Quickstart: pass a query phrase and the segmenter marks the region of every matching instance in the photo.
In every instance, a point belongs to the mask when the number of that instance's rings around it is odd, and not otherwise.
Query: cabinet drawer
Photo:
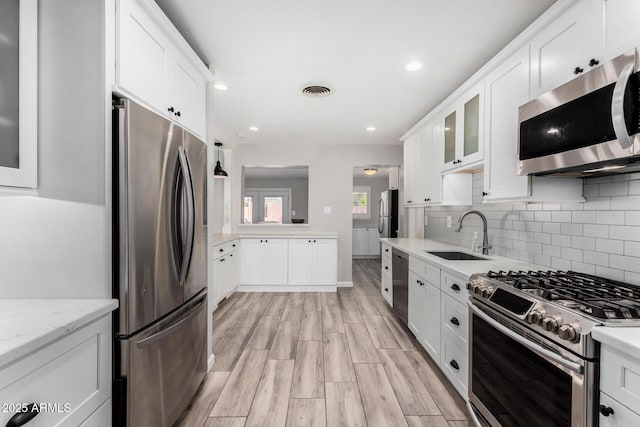
[[[457,277],[443,271],[442,274],[441,289],[460,303],[466,306],[468,299],[468,292],[466,289],[466,284],[467,280]]]
[[[386,273],[390,275],[392,275],[392,259],[389,257],[382,257],[381,260],[381,271],[382,273]]]
[[[239,241],[235,240],[233,241],[224,243],[213,247],[213,258],[216,259],[229,253],[237,249],[238,247],[238,242]]]
[[[467,307],[461,304],[450,296],[443,292],[442,297],[442,317],[441,321],[443,328],[460,338],[462,344],[467,346],[468,338],[468,322]]]
[[[383,272],[381,276],[381,291],[382,295],[389,304],[392,307],[393,296],[392,277],[390,273]]]
[[[613,413],[609,416],[605,416],[599,413],[599,427],[619,427],[640,426],[640,415],[634,412],[617,401],[605,393],[601,392],[600,395],[600,404],[612,409]]]
[[[111,316],[107,315],[16,362],[0,372],[0,403],[34,403],[51,405],[28,423],[29,427],[70,426],[76,426],[86,419],[110,397],[111,365]],[[9,412],[0,412],[0,425],[4,426],[13,415],[14,411]]]
[[[415,257],[411,256],[409,262],[409,268],[414,272],[432,284],[437,286],[440,282],[440,269],[434,266]]]
[[[453,335],[445,330],[442,335],[441,354],[440,366],[443,372],[462,396],[463,398],[467,399],[467,389],[468,373],[467,369],[468,361],[468,351],[466,346],[462,347],[457,336]]]
[[[630,357],[608,346],[603,345],[601,355],[601,364],[600,389],[616,400],[629,408],[640,408],[640,362],[636,358],[633,362]]]
[[[383,243],[381,244],[382,252],[383,256],[391,258],[392,251],[392,247],[389,245],[385,243]]]

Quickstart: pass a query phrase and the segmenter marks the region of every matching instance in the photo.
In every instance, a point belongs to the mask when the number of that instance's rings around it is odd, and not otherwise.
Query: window
[[[352,208],[353,218],[360,219],[370,219],[371,217],[370,197],[371,193],[371,187],[367,186],[354,186],[352,196]]]

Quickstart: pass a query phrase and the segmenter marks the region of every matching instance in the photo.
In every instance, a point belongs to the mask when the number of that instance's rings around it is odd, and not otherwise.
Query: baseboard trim
[[[337,282],[337,287],[353,287],[353,282],[351,281],[345,281],[341,282]]]
[[[215,361],[215,355],[213,354],[211,354],[208,360],[208,366],[207,371],[209,372],[213,368]]]
[[[337,292],[337,285],[265,285],[238,285],[238,292]]]

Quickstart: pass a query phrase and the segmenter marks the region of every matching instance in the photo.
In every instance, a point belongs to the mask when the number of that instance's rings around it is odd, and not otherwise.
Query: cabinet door
[[[458,152],[457,157],[462,162],[458,164],[459,167],[482,160],[483,156],[483,144],[484,136],[483,134],[484,120],[483,114],[485,106],[481,103],[484,101],[484,84],[482,83],[475,87],[464,96],[462,97],[460,109],[461,117],[458,123],[460,127]]]
[[[422,130],[418,130],[405,141],[403,150],[405,171],[404,175],[405,191],[405,204],[410,205],[415,205],[424,204],[423,177],[423,165],[421,164],[422,156],[422,138],[423,134]]]
[[[425,194],[428,203],[440,203],[442,199],[442,179],[440,161],[444,138],[443,129],[439,121],[435,121],[428,124],[423,137],[422,152],[422,164],[425,172],[424,179]]]
[[[600,59],[604,53],[603,31],[602,0],[580,0],[573,6],[532,39],[530,44],[531,50],[531,97],[534,98],[576,77],[575,71],[577,67],[586,71],[589,67],[588,63],[591,58]]]
[[[380,234],[377,228],[367,228],[368,238],[368,255],[375,256],[380,256]]]
[[[312,283],[316,285],[336,285],[337,281],[337,241],[334,239],[315,239],[312,244],[313,248],[312,277]]]
[[[640,44],[640,27],[637,20],[640,16],[640,2],[636,0],[602,0],[604,5],[604,34],[605,52],[604,61],[611,59],[635,47]]]
[[[484,187],[488,199],[494,199],[529,196],[529,176],[517,176],[516,172],[518,157],[518,107],[529,100],[529,49],[525,46],[488,76],[485,81],[486,97],[486,138],[487,142],[485,160]]]
[[[243,239],[240,246],[241,271],[240,276],[240,283],[246,285],[259,285],[263,283],[264,246],[263,240],[257,239]]]
[[[184,126],[200,136],[204,136],[205,120],[204,114],[205,104],[205,94],[204,79],[195,71],[191,65],[183,61],[176,61],[175,57],[170,62],[170,78],[168,82],[168,96],[167,100],[168,106],[174,109],[173,115],[173,119],[179,122]]]
[[[263,254],[263,285],[286,285],[288,282],[288,239],[265,239],[263,245],[264,245]]]
[[[424,322],[422,338],[421,342],[426,351],[430,354],[434,361],[439,362],[440,348],[441,325],[440,312],[440,305],[441,301],[440,288],[435,286],[429,282],[425,282],[424,289],[424,298],[425,304],[423,308],[423,316]]]
[[[225,290],[225,294],[227,295],[233,292],[238,285],[239,275],[239,251],[235,251],[227,255],[228,262],[227,269],[227,286]]]
[[[288,261],[289,276],[288,283],[295,285],[304,285],[312,283],[312,270],[313,244],[311,239],[289,239],[289,263]]]
[[[213,294],[211,297],[215,303],[226,294],[228,284],[227,263],[226,256],[224,256],[213,260]]]
[[[455,147],[461,145],[457,141],[459,138],[457,134],[458,113],[454,105],[448,111],[444,118],[443,131],[443,135],[442,170],[448,170],[456,167],[457,157],[457,151],[460,151]]]
[[[3,59],[0,68],[0,186],[33,188],[37,187],[37,163],[38,93],[37,89],[38,73],[38,0],[11,0],[0,2],[0,25],[3,41],[0,45],[0,55]]]
[[[354,228],[352,231],[352,255],[359,256],[363,256],[368,254],[368,234],[367,229],[363,228]]]
[[[139,2],[130,0],[119,0],[117,4],[118,13],[117,50],[116,84],[125,89],[147,103],[161,111],[167,111],[166,98],[167,70],[169,42],[160,27],[151,19],[149,15],[142,7]]]
[[[425,280],[421,278],[412,272],[409,272],[408,297],[408,326],[411,331],[419,342],[423,343],[424,326],[425,318]]]

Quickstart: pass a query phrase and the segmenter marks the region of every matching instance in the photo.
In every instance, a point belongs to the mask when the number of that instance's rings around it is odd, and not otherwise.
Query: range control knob
[[[557,333],[559,327],[562,322],[562,318],[558,315],[554,315],[552,316],[546,317],[542,322],[542,326],[546,331],[555,332]]]
[[[485,290],[486,286],[484,285],[475,285],[474,284],[473,289],[474,294],[481,295],[484,288]]]
[[[574,343],[580,341],[580,327],[576,322],[571,324],[564,324],[559,327],[558,333],[560,338]]]
[[[546,311],[542,308],[537,308],[533,310],[527,315],[527,322],[529,323],[541,325],[543,320],[546,315]]]
[[[491,296],[494,290],[495,289],[491,286],[485,286],[481,291],[481,295],[483,298],[487,298]]]

